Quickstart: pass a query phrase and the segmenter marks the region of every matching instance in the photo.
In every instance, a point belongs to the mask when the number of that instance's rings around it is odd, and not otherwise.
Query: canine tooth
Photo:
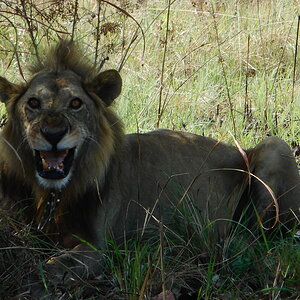
[[[59,166],[60,169],[63,169],[64,168],[64,164],[62,163],[60,163]]]
[[[42,158],[42,163],[43,169],[49,169],[49,165],[48,164],[45,160],[46,159]]]

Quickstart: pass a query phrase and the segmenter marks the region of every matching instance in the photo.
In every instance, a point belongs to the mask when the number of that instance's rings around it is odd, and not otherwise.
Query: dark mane
[[[30,70],[32,74],[36,74],[42,71],[52,71],[57,72],[66,70],[70,70],[80,76],[83,80],[88,78],[94,75],[96,71],[94,67],[80,49],[76,43],[72,41],[60,40],[56,46],[51,48],[42,60],[36,62],[31,65]]]

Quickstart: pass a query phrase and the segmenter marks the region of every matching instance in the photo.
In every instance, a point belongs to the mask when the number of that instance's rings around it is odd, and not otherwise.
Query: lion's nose
[[[66,133],[67,132],[67,128],[66,128],[62,130],[57,130],[46,128],[42,128],[41,131],[42,134],[47,141],[55,148],[59,142],[63,137]]]

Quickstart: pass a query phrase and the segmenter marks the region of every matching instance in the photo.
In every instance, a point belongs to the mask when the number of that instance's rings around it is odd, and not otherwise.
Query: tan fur
[[[296,165],[288,146],[280,139],[273,137],[268,138],[253,149],[246,151],[248,159],[243,156],[240,150],[208,138],[187,133],[163,130],[142,134],[124,135],[121,122],[109,106],[121,91],[121,79],[116,71],[111,70],[97,74],[96,70],[87,63],[72,42],[61,41],[44,60],[32,67],[33,77],[27,86],[17,86],[0,77],[0,98],[7,106],[8,122],[2,132],[1,151],[1,173],[4,199],[27,208],[24,213],[37,224],[41,225],[47,211],[47,202],[57,202],[53,218],[42,226],[43,230],[66,247],[75,249],[78,255],[87,248],[74,234],[98,247],[103,247],[108,232],[118,238],[123,236],[125,230],[131,232],[144,226],[146,220],[155,224],[158,220],[169,221],[165,212],[178,209],[186,201],[192,201],[205,222],[215,221],[216,238],[225,237],[228,232],[230,223],[224,220],[238,219],[251,201],[270,226],[276,221],[276,212],[280,216],[280,220],[291,226],[298,222],[300,197],[299,176]],[[43,166],[41,173],[37,173],[34,156],[42,161],[43,153],[47,152],[46,166],[53,164],[56,177],[60,174],[59,157],[64,155],[65,149],[74,149],[75,157],[69,175],[62,179],[51,179],[37,175],[50,176],[47,168]],[[89,256],[79,257],[87,266],[86,270],[74,260],[72,270],[80,276],[102,271],[101,267],[93,260],[99,252],[92,252]],[[48,262],[49,273],[58,279],[65,271],[60,269],[64,257],[60,257]],[[82,105],[79,109],[70,107],[72,99],[81,99]],[[272,197],[266,186],[273,190],[275,198]],[[41,106],[36,108],[36,98]],[[246,167],[249,158],[250,170]],[[67,164],[63,161],[64,173]]]

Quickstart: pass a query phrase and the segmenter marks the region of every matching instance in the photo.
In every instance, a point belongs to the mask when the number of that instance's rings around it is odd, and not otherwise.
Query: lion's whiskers
[[[88,136],[84,139],[87,140],[91,140],[93,142],[100,148],[102,147],[100,143],[91,136]]]

